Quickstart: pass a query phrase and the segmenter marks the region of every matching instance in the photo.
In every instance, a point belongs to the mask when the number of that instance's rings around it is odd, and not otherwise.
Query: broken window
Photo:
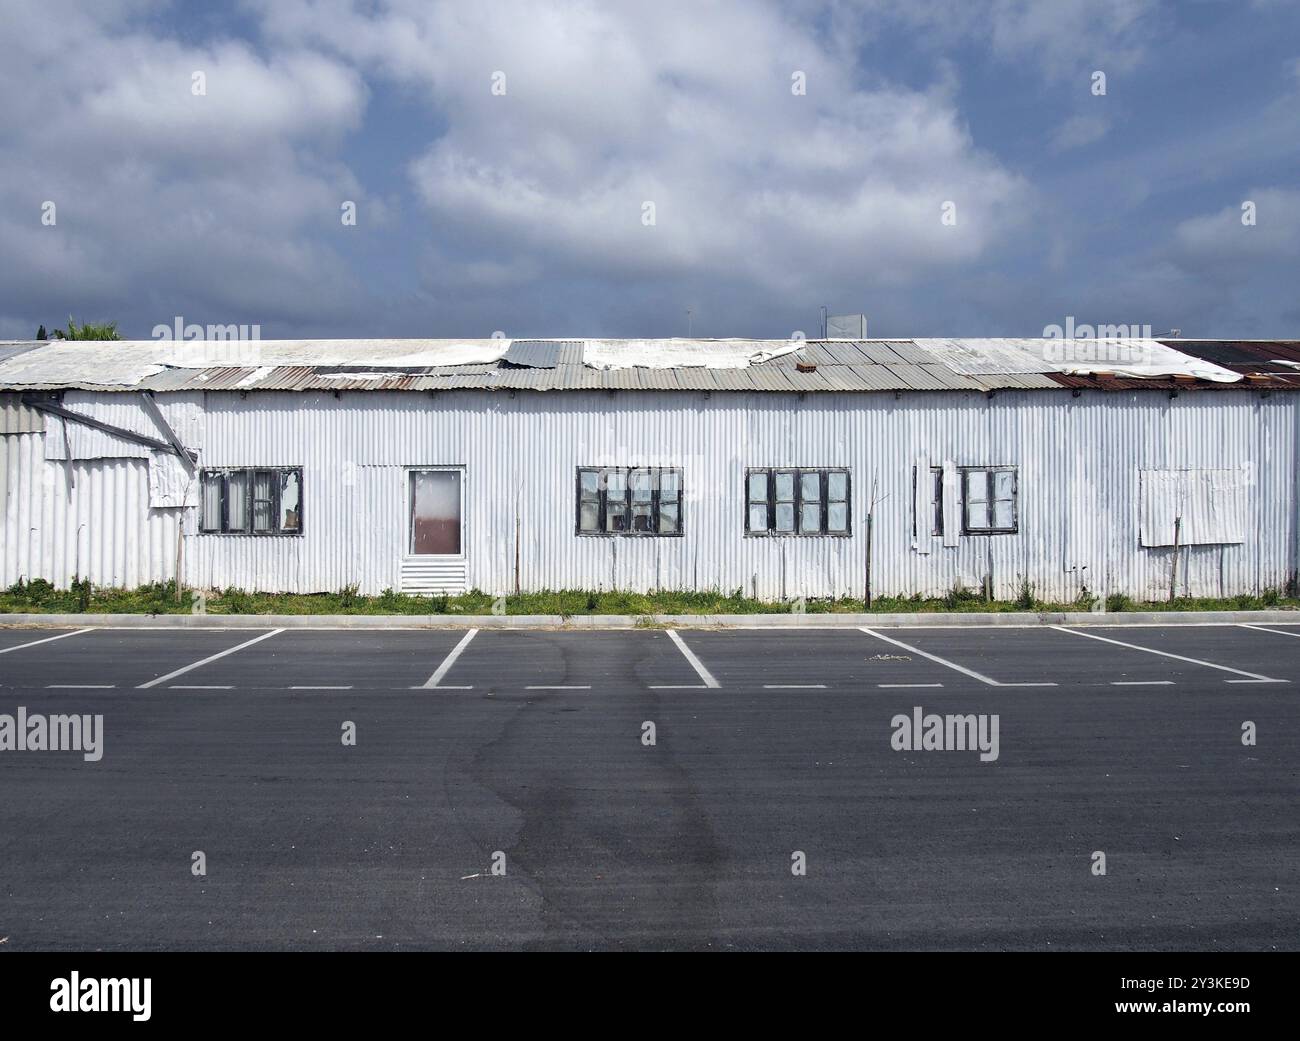
[[[849,472],[845,469],[764,469],[749,469],[745,476],[746,500],[746,533],[752,535],[850,535]]]
[[[680,469],[648,467],[636,468],[590,467],[578,469],[577,533],[593,535],[680,535],[682,531],[682,478]]]
[[[297,532],[301,523],[301,479],[297,470],[280,471],[279,520],[279,530],[284,533]]]
[[[201,472],[201,495],[200,532],[213,534],[296,535],[302,533],[302,468],[232,468],[228,469],[206,469]]]

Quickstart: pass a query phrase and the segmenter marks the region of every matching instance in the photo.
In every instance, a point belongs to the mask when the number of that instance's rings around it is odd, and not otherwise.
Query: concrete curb
[[[215,615],[59,614],[0,614],[0,628],[53,627],[291,629],[515,629],[614,630],[656,627],[691,629],[831,629],[867,627],[1013,627],[1059,625],[1085,626],[1106,625],[1201,625],[1251,623],[1300,623],[1299,610],[1262,611],[1178,611],[1106,613],[1084,612],[995,612],[868,614],[655,615],[651,616],[593,615],[571,616],[524,615],[488,616],[409,615]]]

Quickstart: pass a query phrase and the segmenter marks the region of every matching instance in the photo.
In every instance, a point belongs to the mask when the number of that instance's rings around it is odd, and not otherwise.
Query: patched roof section
[[[991,391],[1010,389],[1124,389],[1267,387],[1300,390],[1300,345],[1295,341],[1077,341],[1038,339],[793,340],[591,340],[559,339],[491,340],[148,341],[0,343],[0,389],[11,391],[77,389],[116,391],[269,391],[612,390],[756,392]]]

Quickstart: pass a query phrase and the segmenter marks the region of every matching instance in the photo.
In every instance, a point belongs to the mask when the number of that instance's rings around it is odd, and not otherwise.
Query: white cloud
[[[760,290],[807,299],[829,286],[858,292],[977,259],[1018,223],[1031,201],[1028,186],[976,147],[955,109],[946,83],[931,91],[855,86],[850,65],[775,4],[658,4],[652,13],[631,5],[576,3],[557,8],[513,1],[467,11],[458,3],[393,2],[379,12],[343,4],[277,1],[263,9],[272,36],[292,46],[322,45],[376,77],[391,77],[419,90],[448,127],[411,167],[411,179],[438,236],[496,286],[513,270],[522,276],[538,268],[582,277],[743,278]],[[941,224],[941,204],[957,203],[957,227]],[[505,73],[506,94],[498,97],[490,89],[494,72]],[[807,77],[806,97],[790,91],[796,71]],[[642,225],[642,204],[655,203],[656,225]]]
[[[1054,154],[1086,146],[1094,143],[1106,136],[1110,129],[1110,121],[1103,116],[1079,114],[1072,117],[1064,122],[1053,135],[1050,147]]]
[[[359,183],[331,154],[341,136],[359,125],[368,94],[358,72],[342,61],[303,49],[284,48],[262,56],[247,42],[223,39],[201,46],[158,35],[151,17],[161,5],[138,3],[86,5],[10,2],[4,15],[13,33],[0,81],[7,94],[0,125],[6,144],[0,152],[0,273],[8,296],[51,321],[63,322],[69,310],[99,318],[136,317],[143,329],[186,309],[194,319],[253,322],[331,312],[355,296],[353,275],[313,231],[337,224],[341,199],[363,197]],[[42,226],[40,205],[48,199],[57,205],[57,225]],[[192,72],[206,74],[206,96],[192,93]],[[9,329],[9,335],[30,335],[32,329]]]
[[[1214,213],[1190,218],[1177,225],[1174,242],[1175,254],[1182,265],[1199,269],[1211,268],[1225,275],[1261,260],[1294,260],[1300,256],[1300,190],[1271,187],[1250,189],[1240,199]],[[1243,224],[1243,203],[1254,203],[1254,225]]]

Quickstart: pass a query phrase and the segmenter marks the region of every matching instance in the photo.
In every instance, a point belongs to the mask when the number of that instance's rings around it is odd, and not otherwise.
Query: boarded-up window
[[[436,471],[414,471],[410,474],[411,530],[411,554],[416,555],[459,555],[461,551],[461,517],[462,511],[461,474],[459,470],[440,470]]]
[[[1174,546],[1176,539],[1175,527],[1178,520],[1177,543],[1183,545],[1240,543],[1245,541],[1248,471],[1229,469],[1153,469],[1140,471],[1140,495],[1141,503],[1140,540],[1143,547]]]
[[[932,536],[943,536],[945,546],[957,546],[957,535],[1012,534],[1018,532],[1018,471],[1014,466],[956,466],[946,462],[943,467],[931,467],[927,482],[919,486],[926,490],[917,497],[916,509],[923,512],[921,522]],[[914,470],[913,481],[920,480]]]

